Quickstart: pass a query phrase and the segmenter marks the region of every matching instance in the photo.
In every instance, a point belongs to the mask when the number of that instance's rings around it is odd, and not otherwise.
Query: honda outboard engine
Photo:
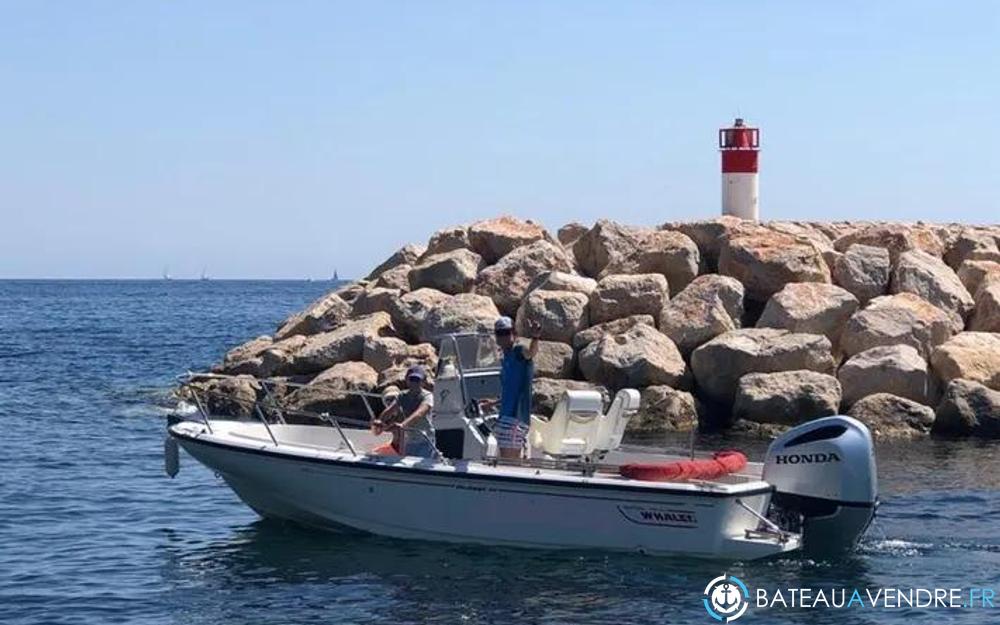
[[[808,422],[792,429],[776,439],[769,447],[763,469],[763,479],[776,487],[769,516],[789,531],[801,531],[805,550],[815,554],[842,552],[853,548],[872,520],[877,504],[877,475],[873,444],[870,432],[863,423],[847,416],[832,416]]]

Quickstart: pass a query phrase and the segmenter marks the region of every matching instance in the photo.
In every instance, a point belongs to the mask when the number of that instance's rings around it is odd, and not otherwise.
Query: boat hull
[[[326,528],[349,528],[398,538],[556,549],[602,549],[656,554],[684,554],[707,558],[752,559],[798,548],[797,536],[783,542],[765,538],[747,538],[745,530],[757,527],[757,519],[738,502],[756,511],[766,511],[771,492],[765,487],[733,494],[659,489],[574,482],[566,483],[504,473],[500,467],[494,475],[471,470],[466,462],[445,466],[431,461],[362,459],[345,454],[341,457],[318,453],[310,456],[285,453],[274,447],[243,447],[201,436],[180,435],[172,428],[171,433],[189,454],[220,475],[242,500],[261,515]]]

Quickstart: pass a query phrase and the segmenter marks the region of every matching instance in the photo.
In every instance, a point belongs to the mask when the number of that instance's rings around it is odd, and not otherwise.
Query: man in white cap
[[[513,322],[510,317],[504,316],[496,320],[494,328],[497,342],[503,352],[501,372],[501,389],[499,417],[494,430],[498,443],[500,458],[521,459],[525,440],[530,426],[533,370],[533,359],[538,349],[537,324],[528,325],[533,335],[527,348],[518,344]]]

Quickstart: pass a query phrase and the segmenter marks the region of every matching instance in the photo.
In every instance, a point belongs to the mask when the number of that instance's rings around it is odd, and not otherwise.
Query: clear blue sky
[[[166,265],[175,276],[196,276],[205,265],[215,277],[318,277],[362,274],[403,242],[421,240],[440,227],[506,212],[537,219],[554,229],[566,221],[609,217],[638,224],[717,215],[720,207],[716,129],[739,113],[762,127],[761,212],[768,219],[914,219],[1000,223],[1000,120],[1000,11],[992,2],[629,2],[625,1],[361,2],[121,2],[0,0],[0,277],[157,277]]]

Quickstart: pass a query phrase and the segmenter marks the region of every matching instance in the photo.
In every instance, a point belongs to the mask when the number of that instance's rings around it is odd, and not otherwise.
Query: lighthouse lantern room
[[[736,118],[732,127],[719,129],[719,147],[721,154],[722,181],[722,213],[753,221],[759,220],[758,199],[758,175],[759,129],[747,126],[742,118]]]

